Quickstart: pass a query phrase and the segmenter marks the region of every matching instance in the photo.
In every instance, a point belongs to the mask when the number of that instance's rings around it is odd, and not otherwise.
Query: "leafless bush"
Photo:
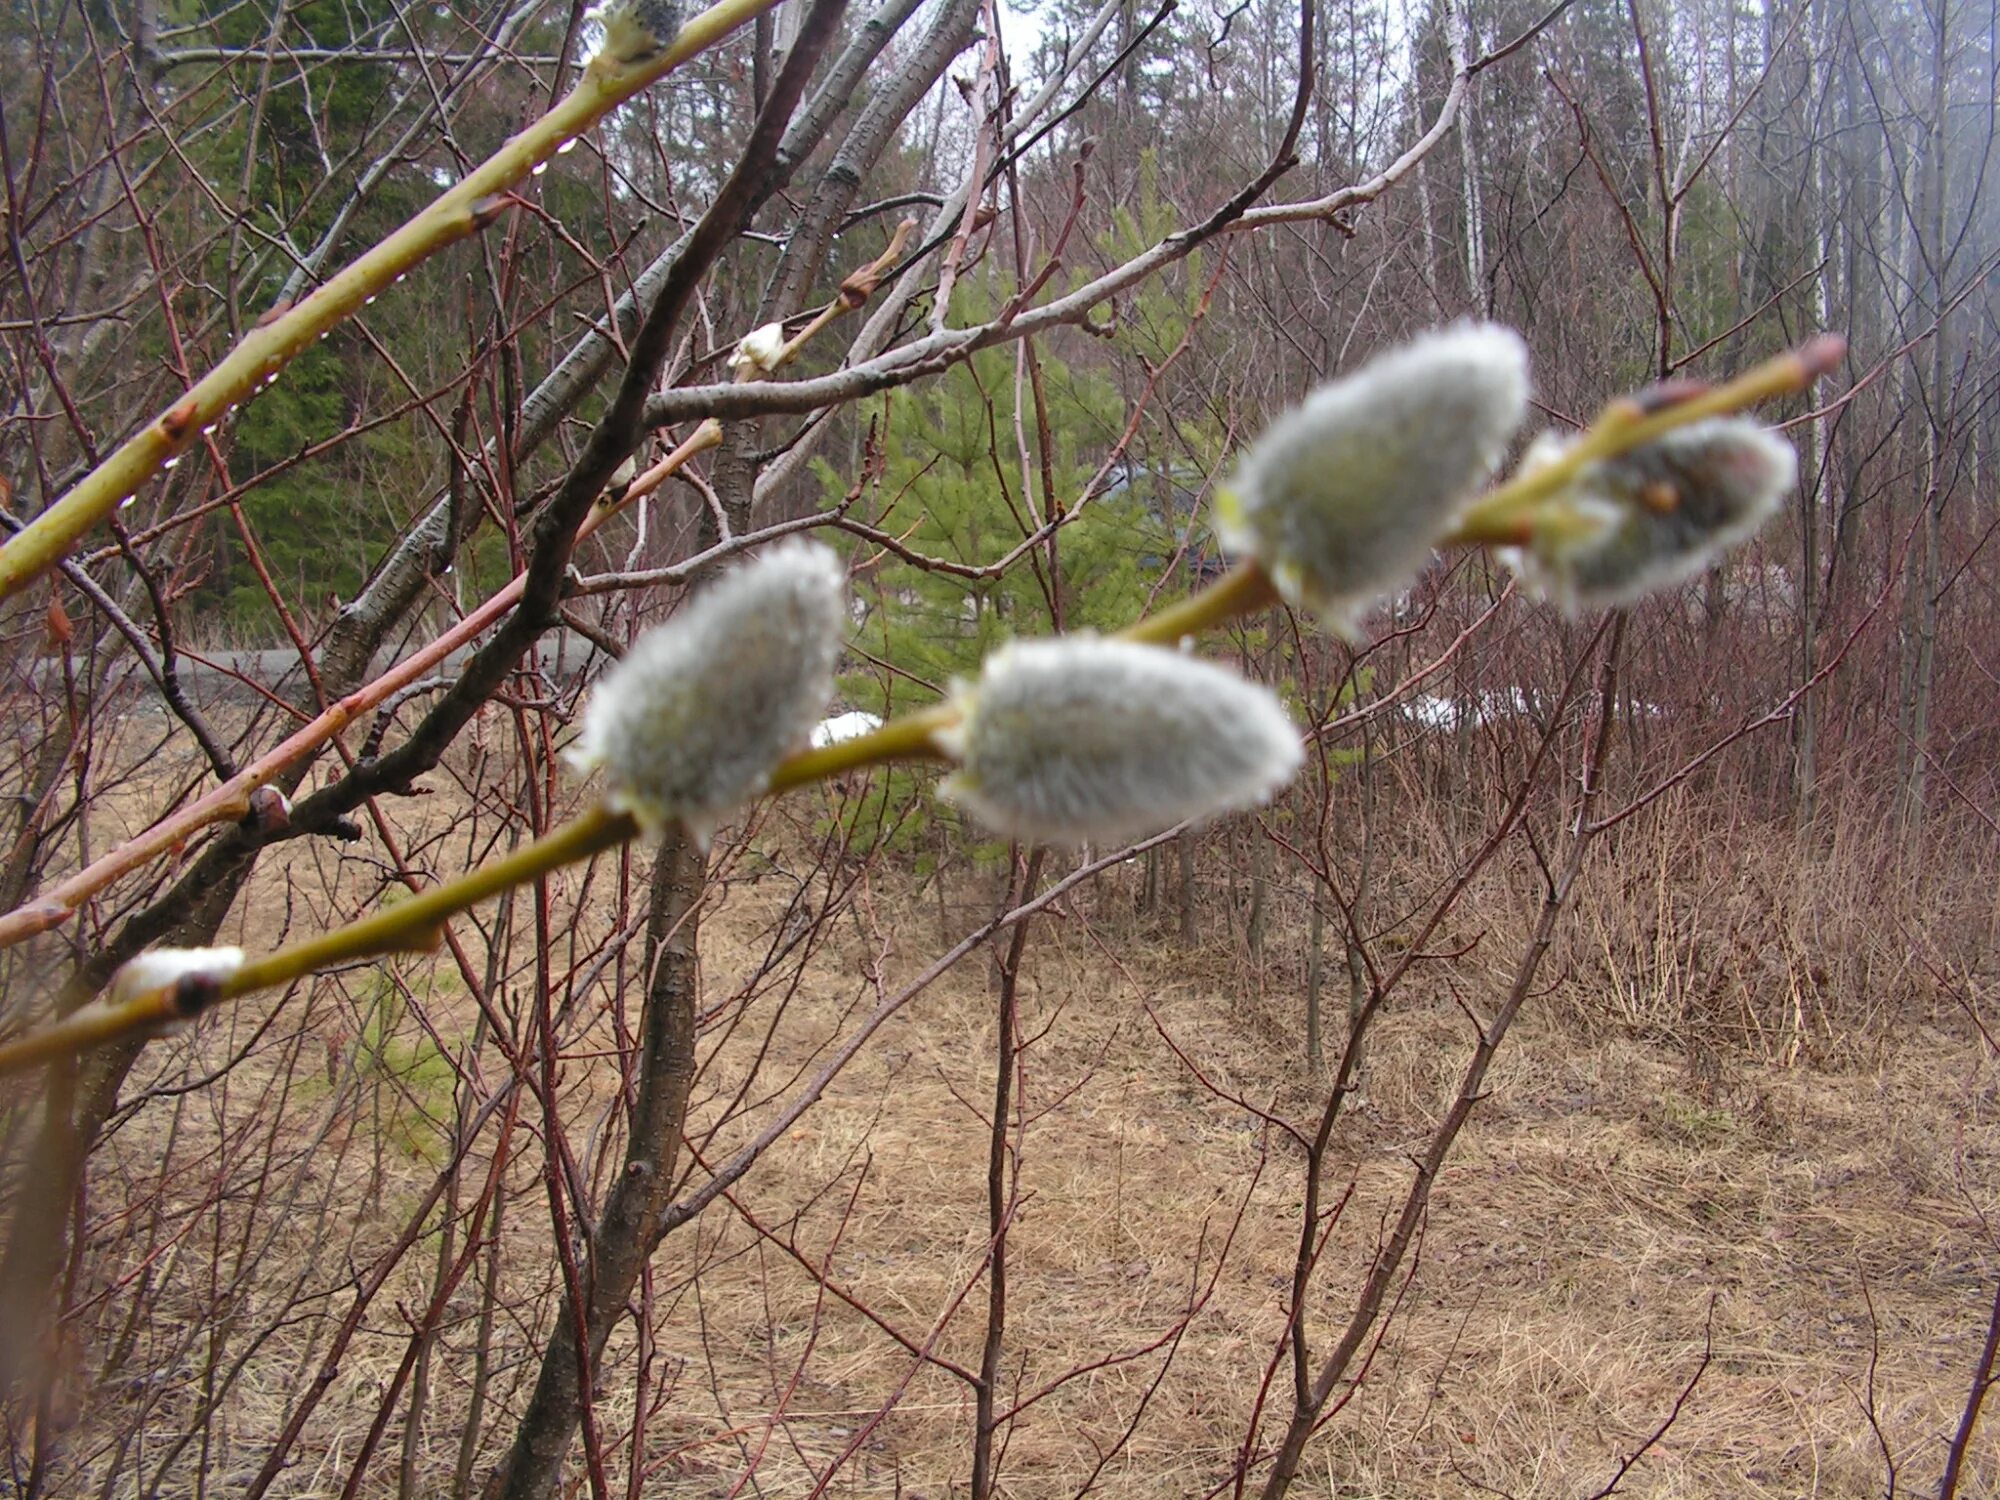
[[[933,804],[929,769],[859,772],[744,811],[714,841],[604,850],[451,918],[433,950],[332,967],[168,1037],[121,1042],[7,1087],[0,1310],[10,1483],[22,1493],[274,1493],[1284,1493],[1295,1479],[1364,1485],[1614,1483],[1688,1424],[1793,1399],[1812,1459],[1852,1489],[1899,1468],[1965,1494],[1994,1478],[1976,1423],[1992,1364],[1987,1101],[1996,804],[1991,709],[1994,240],[1989,17],[1872,3],[1789,13],[1090,9],[1026,19],[971,1],[727,5],[706,51],[632,62],[621,109],[589,94],[601,26],[577,9],[159,8],[31,5],[0,23],[0,166],[7,180],[0,489],[0,605],[0,929],[8,1037],[82,1008],[127,958],[160,945],[271,948],[404,901],[561,827],[588,800],[557,757],[589,681],[718,567],[782,534],[837,539],[869,616],[847,688],[888,713],[926,704],[1000,635],[1112,627],[1214,575],[1204,515],[1231,453],[1304,386],[1421,327],[1467,313],[1521,326],[1551,418],[1579,422],[1620,391],[1746,365],[1822,325],[1852,329],[1850,359],[1777,411],[1804,462],[1791,514],[1727,567],[1626,615],[1567,620],[1532,607],[1479,551],[1432,569],[1350,650],[1281,607],[1236,620],[1216,653],[1283,687],[1310,741],[1303,779],[1254,817],[1070,857],[981,842]],[[1769,1331],[1729,1295],[1703,1319],[1686,1294],[1778,1258],[1762,1222],[1825,1241],[1795,1280],[1823,1289],[1859,1266],[1874,1360],[1844,1321],[1769,1390],[1710,1351]],[[1651,1297],[1641,1332],[1608,1353],[1536,1296]],[[1645,1197],[1670,1172],[1702,1181],[1731,1269]],[[1603,1110],[1644,1165],[1577,1164],[1565,1121]],[[732,379],[730,351],[775,321],[799,363]],[[1562,1235],[1596,1213],[1632,1266]],[[421,230],[394,264],[366,259],[406,219]],[[1852,1178],[1908,1195],[1823,1207]],[[1697,1490],[1750,1483],[1675,1455]],[[1809,1190],[1751,1149],[1783,1139]],[[1816,1127],[1865,1157],[1820,1163]],[[1872,1097],[1829,1070],[1876,1067]],[[1770,1328],[1824,1316],[1792,1299]]]

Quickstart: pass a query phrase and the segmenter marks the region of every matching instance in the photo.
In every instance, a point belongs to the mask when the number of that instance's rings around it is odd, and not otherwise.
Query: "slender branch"
[[[1678,1420],[1712,1362],[1715,1306],[1715,1297],[1711,1295],[1705,1326],[1702,1355],[1674,1401],[1668,1413],[1642,1443],[1623,1459],[1609,1481],[1587,1500],[1610,1500],[1631,1470],[1663,1440]]]
[[[0,549],[0,601],[11,596],[70,550],[80,538],[199,437],[202,429],[254,395],[324,333],[351,316],[399,277],[444,247],[492,224],[511,205],[508,190],[627,100],[770,6],[777,0],[722,0],[684,26],[671,45],[649,60],[625,65],[598,54],[569,95],[420,213],[298,304],[269,313],[213,370]]]
[[[1624,398],[1610,403],[1596,421],[1554,461],[1506,482],[1469,508],[1441,545],[1510,545],[1524,541],[1524,527],[1537,505],[1568,486],[1587,465],[1634,450],[1678,428],[1706,418],[1739,412],[1766,400],[1808,389],[1813,382],[1837,366],[1847,346],[1839,335],[1823,334],[1794,350],[1777,356],[1723,384],[1648,410],[1642,398]]]
[[[1996,1381],[1995,1369],[1996,1355],[2000,1355],[2000,1288],[1996,1288],[1995,1300],[1981,1353],[1974,1371],[1972,1383],[1950,1446],[1939,1490],[1939,1500],[1954,1500],[1959,1488],[1965,1457],[1980,1416],[1983,1403]]]
[[[1602,775],[1615,721],[1617,667],[1623,633],[1623,616],[1609,616],[1589,648],[1594,652],[1609,630],[1595,692],[1599,715],[1584,761],[1581,784],[1570,822],[1571,842],[1561,871],[1549,873],[1535,927],[1517,963],[1513,980],[1496,1012],[1480,1031],[1454,1100],[1423,1153],[1391,1233],[1377,1253],[1339,1340],[1322,1361],[1307,1391],[1300,1394],[1262,1492],[1264,1500],[1282,1500],[1297,1474],[1306,1447],[1336,1386],[1347,1373],[1379,1317],[1397,1271],[1418,1235],[1437,1178],[1484,1092],[1484,1080],[1545,959],[1593,838],[1589,812],[1602,787]]]

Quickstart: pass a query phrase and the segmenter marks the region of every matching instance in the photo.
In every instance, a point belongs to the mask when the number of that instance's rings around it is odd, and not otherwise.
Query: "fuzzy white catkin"
[[[844,569],[833,551],[816,543],[777,544],[719,579],[661,627],[639,638],[625,658],[595,688],[583,714],[582,732],[569,757],[579,768],[606,770],[609,806],[632,814],[648,833],[658,834],[669,821],[681,820],[703,841],[723,816],[764,789],[775,766],[789,752],[802,746],[830,700],[846,617]]]
[[[1635,450],[1588,465],[1562,494],[1551,498],[1528,546],[1502,555],[1545,597],[1570,612],[1624,605],[1698,576],[1730,549],[1752,536],[1775,511],[1796,478],[1796,453],[1788,442],[1745,418],[1713,418],[1676,429]],[[1528,455],[1524,473],[1555,460],[1564,444],[1546,438]]]
[[[116,1005],[173,984],[190,975],[205,976],[219,981],[234,973],[244,962],[244,951],[239,947],[229,947],[179,949],[169,948],[143,952],[122,965],[113,976],[105,994],[106,1003]]]
[[[1224,667],[1170,649],[1082,636],[1011,643],[988,658],[976,683],[956,686],[962,721],[937,739],[961,767],[939,790],[1001,835],[1062,845],[1123,842],[1157,832],[1188,818],[1215,815],[1261,803],[1294,775],[1304,755],[1299,737],[1275,694]]]
[[[1217,498],[1217,531],[1227,551],[1256,557],[1288,602],[1308,608],[1341,633],[1350,635],[1370,604],[1415,577],[1462,505],[1491,473],[1524,418],[1529,387],[1526,346],[1514,331],[1494,324],[1460,323],[1380,355],[1353,373],[1318,389],[1281,417],[1249,448],[1232,482]]]

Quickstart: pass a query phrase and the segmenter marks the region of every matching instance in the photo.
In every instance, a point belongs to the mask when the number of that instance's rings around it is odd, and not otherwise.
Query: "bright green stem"
[[[898,760],[948,758],[935,736],[959,723],[959,710],[948,701],[892,720],[866,735],[796,754],[779,765],[766,790],[780,793],[871,765]],[[1141,643],[1169,645],[1235,617],[1276,603],[1278,597],[1265,572],[1252,560],[1239,565],[1204,590],[1121,632],[1118,638]]]
[[[174,1019],[173,1002],[157,992],[120,1006],[88,1005],[59,1022],[11,1042],[0,1044],[0,1078],[125,1037],[140,1034]]]
[[[626,843],[640,832],[633,817],[598,804],[571,822],[497,860],[346,925],[246,962],[219,982],[212,1003],[217,1004],[291,982],[338,965],[401,951],[422,951],[434,945],[445,920],[508,889]],[[0,1046],[0,1077],[112,1041],[141,1035],[182,1018],[173,985],[111,1004],[90,1005],[42,1030]],[[870,734],[795,756],[778,767],[768,790],[778,793],[885,760],[941,757],[933,735],[957,721],[957,709],[941,705],[894,721]]]
[[[1279,596],[1267,573],[1255,559],[1245,559],[1201,591],[1133,625],[1119,634],[1118,639],[1144,644],[1170,646],[1234,618],[1278,604]]]
[[[110,514],[229,410],[248,400],[326,331],[352,315],[400,276],[442,248],[490,224],[508,206],[504,194],[568,142],[592,129],[613,109],[771,6],[778,0],[722,0],[688,22],[664,51],[640,63],[621,64],[594,57],[571,93],[413,218],[296,305],[266,315],[213,370],[0,548],[0,602],[10,597],[68,553],[85,533]]]
[[[229,999],[283,984],[342,963],[399,951],[425,950],[435,945],[442,922],[489,897],[627,842],[639,832],[631,815],[612,811],[600,803],[567,824],[501,858],[342,927],[247,962],[220,985],[219,999]]]
[[[776,794],[860,768],[893,760],[944,758],[944,752],[934,739],[937,732],[957,724],[959,711],[948,702],[892,720],[868,734],[796,754],[780,764],[772,776],[767,791]]]
[[[432,947],[444,920],[507,889],[627,842],[639,831],[630,816],[599,805],[549,834],[493,862],[341,927],[247,962],[218,984],[215,1004],[286,983],[338,964],[394,952]],[[0,1077],[116,1039],[140,1035],[181,1018],[173,985],[112,1004],[91,1005],[41,1031],[0,1046]]]
[[[341,927],[246,962],[219,982],[212,1003],[218,1004],[343,964],[399,951],[421,951],[434,945],[445,920],[503,891],[628,842],[640,832],[632,817],[599,804],[564,826],[502,858]],[[90,1005],[42,1030],[0,1046],[0,1077],[112,1041],[141,1035],[182,1018],[174,985],[111,1004]],[[956,723],[958,711],[947,703],[894,721],[873,733],[792,757],[773,774],[769,791],[781,792],[865,766],[891,760],[942,756],[933,734]]]

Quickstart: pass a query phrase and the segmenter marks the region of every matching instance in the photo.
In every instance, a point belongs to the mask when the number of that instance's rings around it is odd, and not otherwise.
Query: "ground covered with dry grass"
[[[1978,1012],[1985,976],[1925,988],[1863,909],[1755,897],[1799,872],[1790,841],[1738,838],[1727,874],[1637,858],[1596,874],[1433,1196],[1415,1257],[1315,1442],[1294,1494],[1350,1499],[1485,1494],[1586,1498],[1624,1472],[1618,1493],[1643,1496],[1854,1497],[1933,1490],[1965,1402],[2000,1276],[2000,1060]],[[455,1099],[500,1085],[491,1053],[464,1067],[478,1013],[442,958],[415,955],[240,1007],[152,1053],[96,1161],[66,1396],[63,1489],[176,1495],[241,1491],[316,1381],[327,1387],[269,1493],[338,1495],[362,1446],[378,1448],[363,1493],[451,1493],[482,1340],[491,1353],[471,1477],[496,1461],[561,1303],[532,1102],[519,1115],[498,1233],[486,1220],[429,1348],[428,1398],[413,1434],[394,1395],[441,1265],[469,1250],[465,1223],[441,1244],[437,1209],[329,1368],[328,1345],[360,1282],[437,1180]],[[1261,1405],[1267,1441],[1289,1407],[1290,1366],[1275,1365],[1302,1223],[1302,1149],[1329,1080],[1304,1060],[1300,912],[1278,903],[1260,964],[1210,911],[1194,948],[1133,913],[1136,871],[1121,871],[1036,920],[1023,971],[1003,1374],[1003,1495],[1201,1496],[1225,1484]],[[987,1124],[997,1034],[994,972],[979,951],[901,1008],[738,1186],[664,1243],[646,1289],[646,1330],[624,1324],[602,1364],[594,1419],[615,1440],[646,1407],[642,1492],[656,1497],[963,1494],[985,1313]],[[689,1185],[763,1126],[869,1010],[995,908],[997,877],[960,870],[948,895],[885,862],[862,874],[792,962],[771,961],[801,922],[790,844],[769,829],[728,850],[704,917],[705,1058],[690,1122]],[[1526,885],[1503,871],[1454,916],[1450,959],[1420,967],[1375,1032],[1361,1092],[1337,1124],[1325,1204],[1333,1209],[1306,1316],[1316,1350],[1335,1338],[1466,1063],[1473,1023],[1503,986]],[[371,898],[383,871],[366,852],[312,842],[279,850],[222,937],[260,948]],[[592,1195],[612,1154],[622,1015],[585,987],[565,1032],[558,1098]],[[411,821],[412,860],[450,866],[479,856],[459,803],[443,796]],[[2000,1437],[1976,1438],[1962,1494],[2000,1493]],[[614,871],[558,876],[553,896],[599,912]],[[462,1212],[493,1162],[490,1129],[468,1155],[452,1199]],[[605,937],[600,917],[564,927],[565,959]]]
[[[1582,1030],[1551,1000],[1518,1027],[1432,1203],[1416,1262],[1342,1407],[1313,1445],[1298,1494],[1590,1496],[1693,1390],[1620,1487],[1635,1496],[1861,1496],[1881,1493],[1891,1462],[1906,1485],[1933,1486],[1971,1377],[2000,1265],[1988,1219],[1999,1187],[1996,1058],[1972,1028],[1920,1020],[1839,1064],[1723,1062],[1613,1026]],[[1067,1496],[1097,1470],[1095,1494],[1205,1494],[1233,1464],[1279,1337],[1299,1228],[1301,1151],[1232,1097],[1305,1125],[1320,1085],[1302,1062],[1297,994],[1274,983],[1244,994],[1237,964],[1152,937],[1109,945],[1080,908],[1038,927],[1027,969],[1005,1382],[1022,1409],[1003,1449],[1007,1495]],[[972,1404],[965,1384],[933,1361],[976,1367],[983,1328],[987,1130],[995,1019],[988,967],[978,958],[947,974],[895,1017],[737,1190],[668,1242],[654,1268],[648,1494],[725,1495],[749,1466],[763,1495],[805,1495],[832,1458],[853,1450],[832,1493],[947,1497],[964,1478]],[[435,1170],[434,1144],[412,1112],[436,1085],[415,1045],[385,1048],[394,1087],[366,1102],[307,1052],[281,1088],[246,1067],[222,1098],[137,1118],[109,1144],[97,1201],[152,1193],[163,1170],[192,1188],[212,1159],[197,1141],[268,1129],[297,1181],[269,1181],[314,1207],[312,1236],[269,1235],[237,1315],[284,1287],[305,1299],[245,1355],[206,1432],[209,1483],[245,1478],[282,1424],[344,1299],[340,1275],[385,1241]],[[1340,1202],[1308,1320],[1321,1348],[1338,1326],[1463,1065],[1469,1023],[1443,988],[1410,994],[1380,1029],[1361,1097],[1337,1130],[1332,1202]],[[934,952],[937,915],[907,891],[878,890],[806,970],[757,1061],[774,1096],[852,1025],[870,963],[892,980]],[[410,1260],[347,1357],[276,1493],[332,1494],[407,1346],[393,1309],[422,1306],[434,1265]],[[556,1292],[529,1158],[502,1230],[511,1247],[498,1400],[519,1400],[531,1331],[548,1328]],[[421,1484],[448,1483],[463,1422],[475,1299],[463,1292],[437,1346],[437,1388],[412,1455]],[[779,912],[774,888],[745,883],[711,914],[705,940],[713,984],[756,963]],[[213,1309],[192,1294],[159,1299],[124,1366],[201,1369],[200,1323]],[[630,1421],[637,1343],[622,1334],[607,1360],[597,1416],[610,1431]],[[140,1443],[163,1446],[199,1424],[198,1382],[154,1402]],[[719,1046],[696,1107],[713,1121],[747,1078],[741,1037]],[[202,1256],[202,1230],[153,1247],[122,1274],[176,1281],[176,1258]],[[609,1076],[577,1058],[566,1069],[567,1104],[587,1128]],[[713,1161],[762,1121],[740,1109],[700,1150]],[[1993,1442],[1979,1442],[1972,1494],[2000,1482]],[[445,993],[427,1007],[432,1026],[470,1025]]]
[[[1908,1482],[1933,1484],[1984,1333],[1998,1260],[1986,1218],[1996,1191],[1996,1059],[1952,1031],[1919,1026],[1887,1042],[1871,1066],[1833,1070],[1736,1065],[1697,1083],[1683,1054],[1655,1044],[1532,1021],[1517,1033],[1433,1202],[1418,1264],[1364,1376],[1314,1449],[1303,1493],[1371,1497],[1458,1493],[1591,1495],[1666,1416],[1709,1352],[1679,1418],[1623,1482],[1630,1495],[1878,1495],[1891,1459]],[[1115,965],[1058,927],[1040,952],[1028,1030],[1050,1027],[1029,1057],[1009,1365],[1022,1392],[1148,1344],[1199,1304],[1140,1430],[1103,1474],[1103,1494],[1201,1494],[1232,1463],[1281,1324],[1300,1210],[1297,1148],[1216,1095],[1217,1089],[1303,1117],[1308,1093],[1289,996],[1249,1001],[1202,981],[1171,948],[1124,954]],[[981,973],[940,984],[758,1175],[748,1201],[765,1224],[799,1205],[798,1185],[869,1167],[838,1248],[828,1222],[799,1234],[846,1288],[924,1331],[979,1264],[985,1133],[971,1106],[985,1090],[993,1021]],[[1457,1077],[1468,1029],[1455,1007],[1415,1003],[1381,1032],[1363,1101],[1337,1135],[1342,1212],[1311,1323],[1322,1341],[1338,1322]],[[704,1293],[720,1326],[742,1329],[740,1395],[719,1399],[713,1422],[753,1425],[771,1406],[756,1394],[812,1340],[824,1383],[794,1408],[791,1437],[822,1455],[911,1372],[857,1321],[814,1305],[814,1283],[802,1275],[768,1321],[766,1268],[726,1258],[748,1236],[721,1230]],[[1158,1353],[1077,1379],[1027,1413],[1007,1452],[1014,1495],[1067,1495],[1121,1432],[1131,1403],[1160,1373]],[[948,1495],[967,1414],[952,1381],[919,1373],[873,1442],[874,1481],[913,1494]],[[694,1449],[683,1494],[723,1481],[738,1455]],[[940,1353],[976,1361],[977,1317],[949,1328]],[[1164,1033],[1201,1068],[1203,1084],[1163,1041]],[[2000,1473],[1983,1444],[1982,1484]]]

